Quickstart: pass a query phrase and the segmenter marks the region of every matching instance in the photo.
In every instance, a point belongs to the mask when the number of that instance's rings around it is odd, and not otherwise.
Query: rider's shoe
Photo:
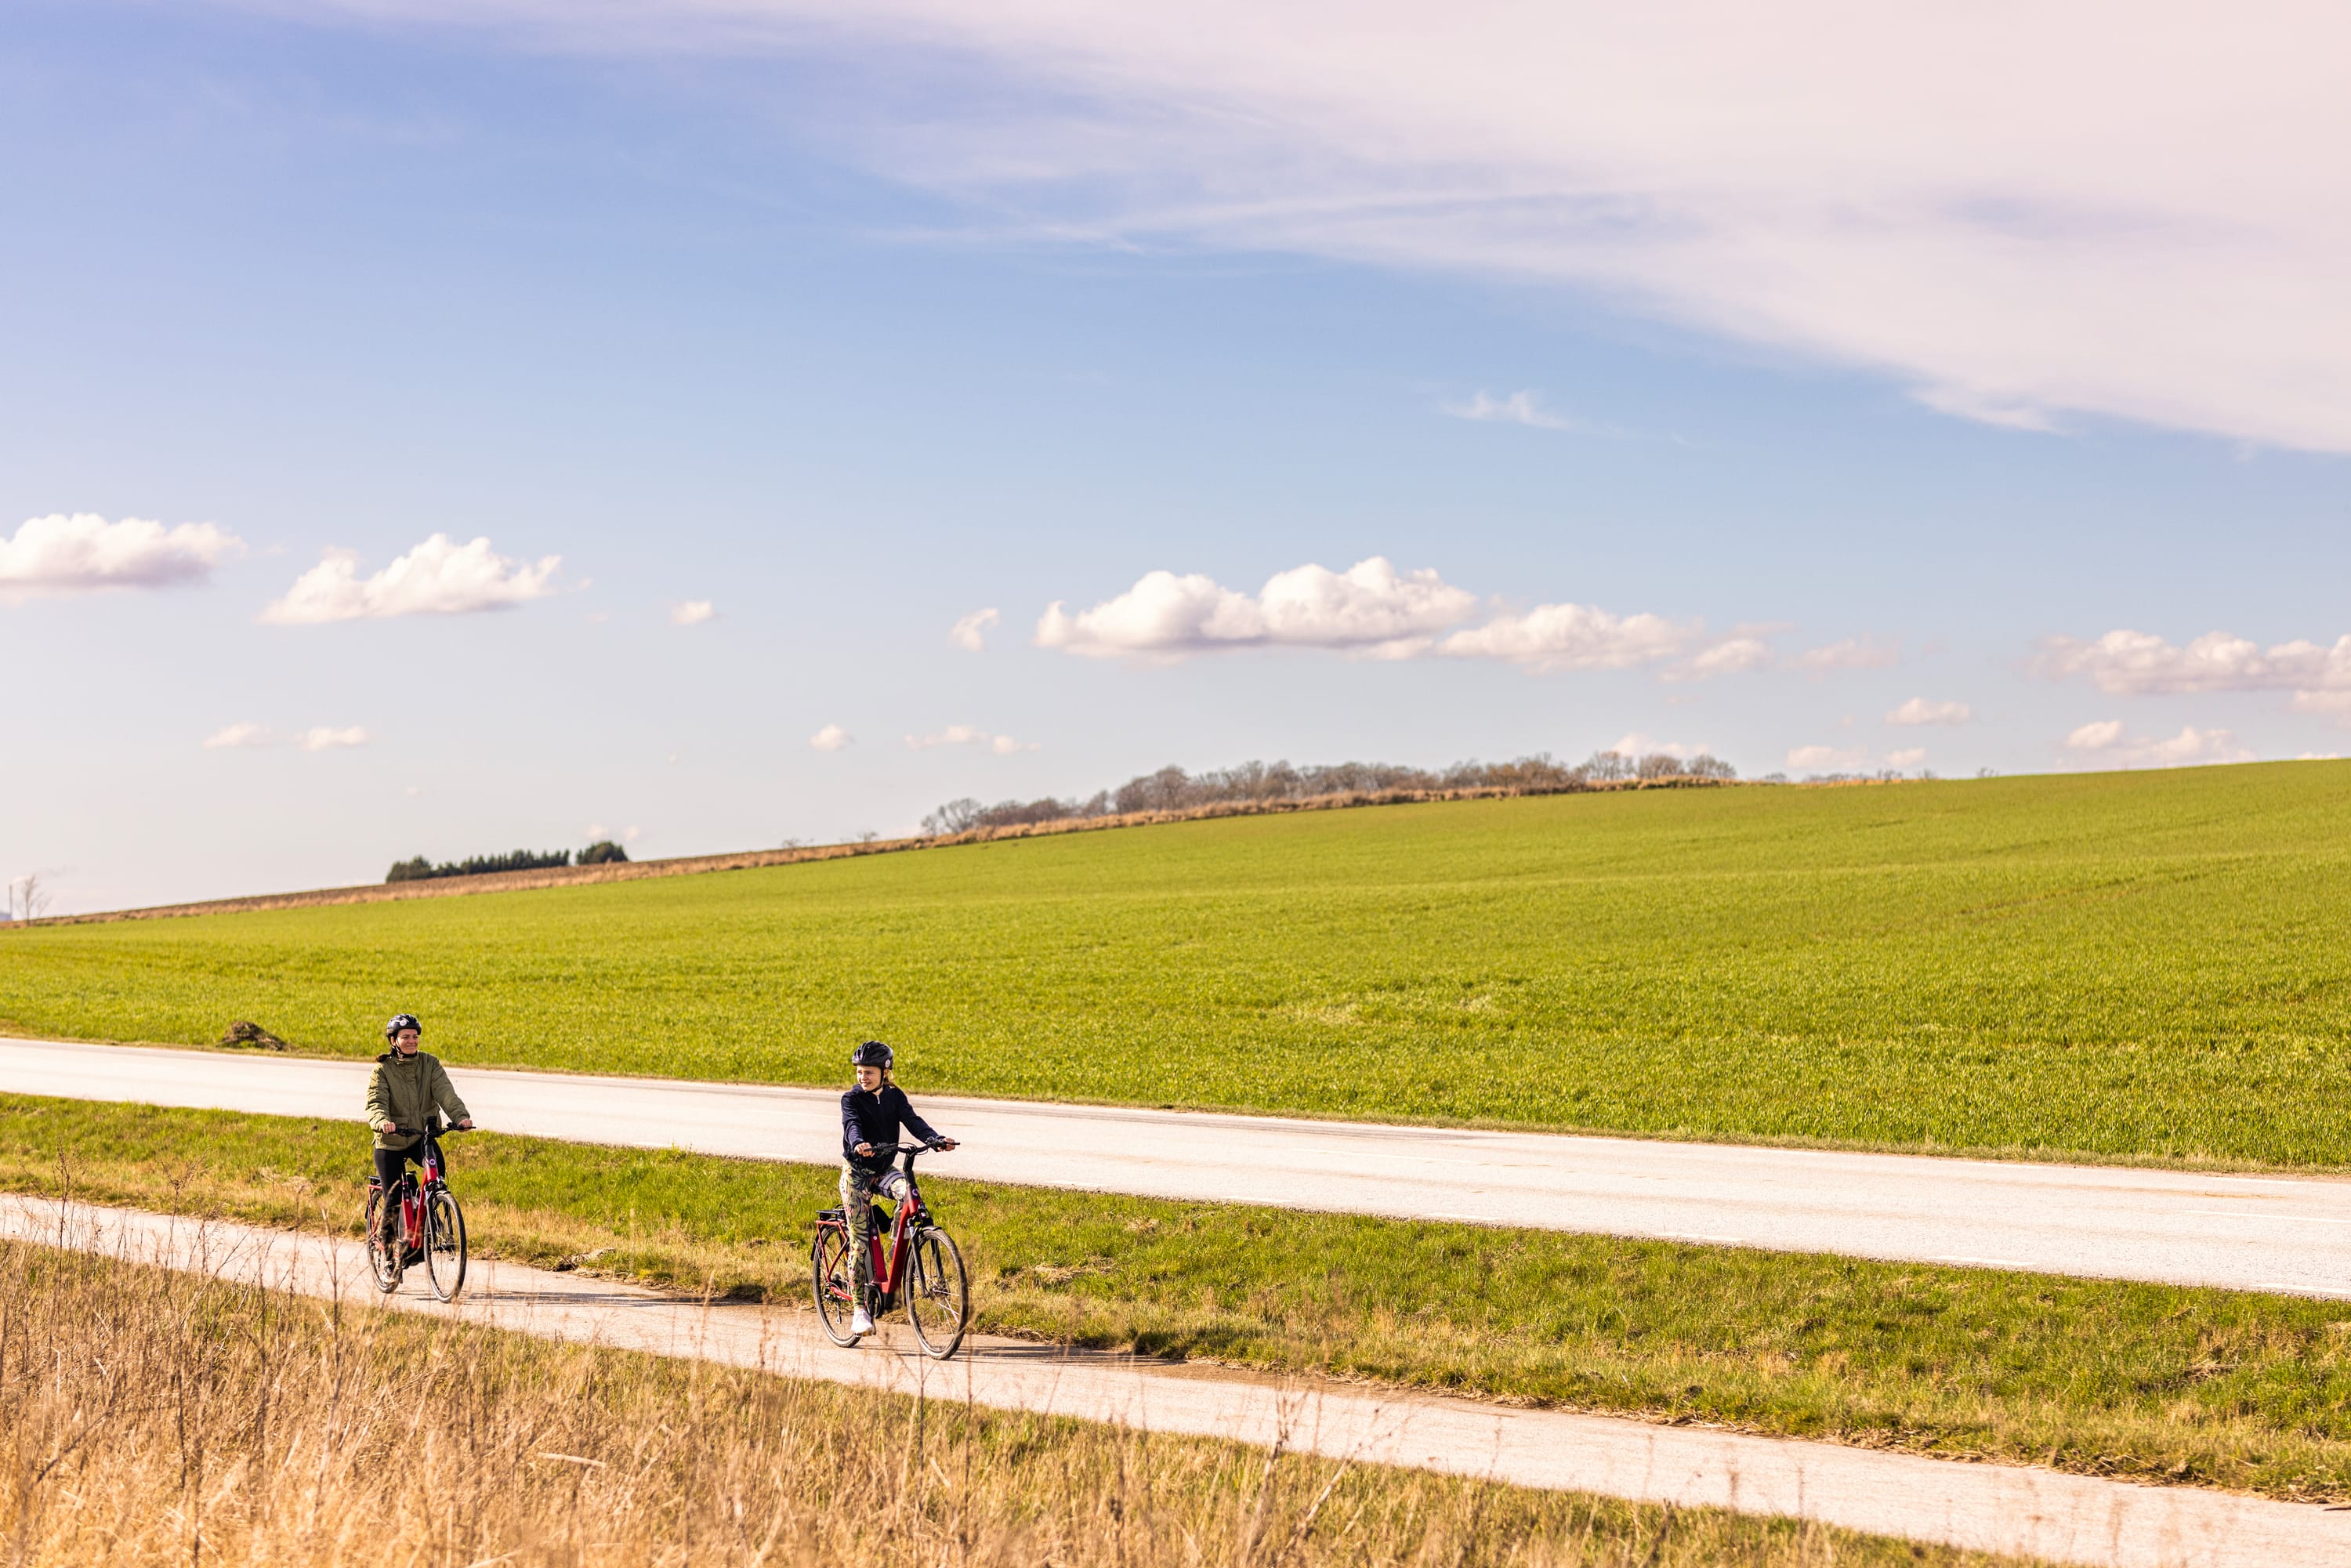
[[[865,1309],[860,1308],[854,1312],[850,1331],[854,1334],[862,1335],[872,1333],[875,1327],[873,1320]]]

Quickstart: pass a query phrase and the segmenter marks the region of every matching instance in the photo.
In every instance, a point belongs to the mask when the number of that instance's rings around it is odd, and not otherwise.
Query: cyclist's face
[[[856,1080],[861,1089],[870,1092],[876,1091],[882,1082],[883,1070],[879,1066],[860,1065],[855,1068]]]
[[[411,1029],[403,1029],[395,1035],[395,1043],[400,1052],[404,1055],[414,1054],[419,1048],[420,1031]]]

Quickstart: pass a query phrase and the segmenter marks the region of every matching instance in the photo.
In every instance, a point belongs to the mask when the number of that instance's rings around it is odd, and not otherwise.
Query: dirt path
[[[1338,1385],[1266,1379],[986,1338],[944,1367],[912,1354],[902,1325],[851,1352],[831,1346],[810,1313],[757,1306],[707,1306],[612,1283],[498,1262],[479,1262],[464,1301],[445,1308],[423,1294],[421,1269],[390,1305],[566,1341],[713,1361],[799,1376],[1261,1445],[1283,1436],[1293,1448],[1542,1488],[1810,1519],[1851,1529],[1992,1552],[2125,1568],[2333,1568],[2351,1561],[2351,1512],[2183,1488],[2154,1488],[2011,1466],[1957,1463],[1849,1448],[1423,1396],[1376,1396]],[[310,1295],[377,1301],[357,1243],[222,1223],[0,1197],[0,1238],[92,1250]]]
[[[922,1095],[925,1115],[967,1145],[928,1166],[933,1175],[1180,1199],[1262,1203],[1272,1193],[1288,1207],[1664,1239],[2334,1297],[2351,1296],[2351,1182],[1355,1124]],[[455,1065],[462,1093],[485,1126],[580,1142],[831,1163],[838,1151],[839,1091],[474,1070]],[[358,1121],[367,1063],[29,1040],[0,1040],[0,1092]]]

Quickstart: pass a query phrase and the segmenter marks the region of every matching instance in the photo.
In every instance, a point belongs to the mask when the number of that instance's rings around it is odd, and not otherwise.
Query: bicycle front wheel
[[[389,1249],[381,1244],[380,1232],[387,1196],[381,1188],[371,1188],[363,1211],[364,1243],[373,1281],[380,1291],[388,1294],[397,1290],[403,1276],[397,1235],[398,1222],[394,1220],[395,1241]]]
[[[467,1264],[467,1247],[464,1218],[458,1202],[445,1187],[434,1187],[424,1198],[425,1243],[423,1251],[429,1279],[435,1296],[444,1302],[452,1301],[464,1286]]]
[[[965,1335],[969,1317],[967,1278],[958,1248],[951,1237],[936,1227],[926,1227],[913,1241],[914,1251],[906,1285],[905,1302],[907,1314],[925,1354],[942,1361],[953,1355]]]

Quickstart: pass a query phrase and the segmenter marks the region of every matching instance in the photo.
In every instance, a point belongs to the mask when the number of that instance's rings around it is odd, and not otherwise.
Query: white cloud
[[[1749,672],[1770,667],[1775,660],[1771,648],[1758,638],[1737,636],[1711,644],[1663,674],[1662,679],[1675,682],[1698,680],[1719,675]]]
[[[329,550],[319,565],[300,576],[284,596],[265,608],[259,619],[274,624],[310,624],[421,613],[464,613],[508,608],[549,595],[560,557],[549,556],[531,565],[495,554],[486,536],[459,547],[446,534],[435,533],[374,575],[361,579],[353,553]]]
[[[364,746],[370,743],[371,737],[365,728],[359,727],[319,727],[306,729],[296,737],[296,744],[303,750],[313,751]]]
[[[1936,725],[1955,726],[1966,724],[1974,717],[1970,705],[1956,701],[1934,701],[1922,696],[1914,696],[1886,714],[1885,722],[1890,725],[1907,727]]]
[[[182,524],[167,529],[158,521],[127,517],[112,523],[96,514],[53,515],[25,519],[12,538],[0,538],[0,598],[11,599],[115,589],[164,587],[202,581],[221,560],[245,548],[241,540],[211,523]]]
[[[582,836],[592,842],[602,840],[608,836],[608,829],[601,822],[592,822],[583,830]]]
[[[1847,637],[1835,643],[1808,650],[1797,655],[1793,662],[1796,667],[1816,673],[1840,669],[1869,669],[1891,667],[1900,662],[1899,646],[1878,643],[1874,638]]]
[[[1562,603],[1539,606],[1524,612],[1499,612],[1481,626],[1456,632],[1437,644],[1437,652],[1449,656],[1497,658],[1536,671],[1625,668],[1678,655],[1698,640],[1698,629],[1645,612],[1623,617],[1595,607]]]
[[[642,829],[636,825],[629,825],[622,830],[622,837],[624,841],[632,843],[638,841],[642,836]]]
[[[2263,648],[2250,640],[2218,631],[2199,636],[2183,647],[2150,633],[2118,628],[2090,643],[2062,637],[2044,638],[2038,664],[2051,677],[2084,676],[2111,695],[2162,695],[2226,691],[2294,690],[2300,695],[2351,691],[2351,634],[2328,646],[2298,640]],[[2310,707],[2323,712],[2327,705],[2314,702]]]
[[[1338,574],[1313,563],[1275,574],[1254,598],[1222,586],[1204,575],[1152,570],[1120,596],[1071,616],[1059,601],[1050,607],[1037,627],[1036,644],[1091,656],[1137,655],[1166,659],[1215,649],[1279,646],[1332,649],[1384,657],[1409,656],[1426,650],[1436,634],[1468,617],[1477,605],[1475,595],[1445,583],[1432,569],[1401,573],[1384,558],[1372,557]]]
[[[1531,390],[1520,390],[1500,399],[1481,389],[1465,402],[1440,405],[1441,412],[1452,417],[1471,421],[1510,423],[1546,430],[1583,434],[1614,434],[1615,428],[1557,413],[1542,408]]]
[[[809,743],[812,748],[828,753],[841,750],[854,743],[854,737],[839,724],[828,724],[810,737]]]
[[[1792,748],[1786,755],[1785,766],[1792,769],[1806,771],[1847,771],[1862,766],[1868,760],[1865,750],[1815,744]]]
[[[2222,729],[2201,730],[2184,726],[2178,736],[2164,739],[2127,736],[2124,723],[2119,719],[2086,723],[2070,733],[2064,743],[2074,765],[2093,768],[2158,768],[2252,761],[2257,754],[2239,745],[2231,732]]]
[[[2075,410],[2294,447],[2351,449],[2351,212],[2337,197],[2336,162],[2313,151],[2351,145],[2351,97],[2340,89],[2351,16],[2325,5],[2238,7],[2220,27],[2208,5],[2064,0],[2032,6],[1863,6],[1817,0],[1742,8],[1687,0],[1616,6],[1264,5],[1213,0],[1181,8],[1069,5],[1066,0],[882,0],[849,10],[817,0],[662,0],[629,9],[528,0],[334,0],[359,25],[394,15],[566,48],[827,55],[843,90],[816,96],[803,112],[883,173],[967,200],[991,230],[1066,242],[1263,249],[1568,286],[1703,329],[1883,372],[1953,414],[2032,430]],[[919,89],[924,115],[899,110]]]
[[[1907,768],[1918,766],[1926,760],[1928,754],[1927,748],[1919,747],[1900,749],[1888,753],[1883,760],[1886,766],[1897,768]]]
[[[946,746],[971,745],[981,746],[997,755],[1008,755],[1039,749],[1039,743],[1019,741],[1008,736],[992,734],[967,725],[955,725],[935,734],[925,736],[907,735],[904,738],[908,747],[919,750]]]
[[[717,614],[711,601],[686,601],[674,604],[669,617],[673,624],[683,627],[688,627],[705,623],[715,619]]]
[[[959,647],[976,653],[984,651],[986,632],[999,622],[1001,618],[998,610],[991,607],[976,611],[958,619],[949,632],[950,641]]]
[[[228,725],[207,737],[202,743],[204,748],[211,749],[259,747],[272,745],[274,737],[267,727],[254,722],[241,722]]]
[[[1707,745],[1660,740],[1644,732],[1629,732],[1605,749],[1635,758],[1659,753],[1687,761],[1710,750]]]

